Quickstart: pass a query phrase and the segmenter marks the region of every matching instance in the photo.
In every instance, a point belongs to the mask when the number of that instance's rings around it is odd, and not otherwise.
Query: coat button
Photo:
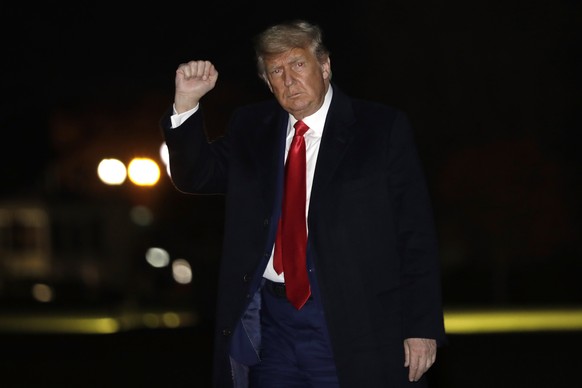
[[[232,333],[233,332],[229,329],[223,329],[222,331],[222,335],[226,337],[231,335]]]
[[[245,274],[243,277],[243,282],[248,283],[251,279],[253,277],[249,274]]]
[[[263,222],[265,228],[266,227],[269,225],[269,219],[267,218],[265,218]]]

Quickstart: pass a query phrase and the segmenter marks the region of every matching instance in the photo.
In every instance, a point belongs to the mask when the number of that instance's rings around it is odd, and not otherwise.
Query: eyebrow
[[[265,66],[268,71],[279,68],[285,65],[286,64],[293,64],[299,62],[306,62],[306,57],[303,55],[296,55],[287,60],[281,65],[277,64],[275,65]]]

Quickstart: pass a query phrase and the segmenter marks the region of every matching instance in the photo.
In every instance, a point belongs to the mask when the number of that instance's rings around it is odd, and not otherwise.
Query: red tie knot
[[[295,135],[298,136],[303,136],[309,128],[303,121],[299,120],[294,125],[295,131]]]

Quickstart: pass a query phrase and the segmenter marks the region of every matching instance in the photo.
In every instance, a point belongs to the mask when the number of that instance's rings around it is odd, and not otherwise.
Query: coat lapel
[[[349,98],[334,85],[334,92],[329,110],[324,127],[312,187],[309,213],[311,214],[317,207],[318,203],[325,199],[323,196],[327,185],[333,177],[336,169],[343,157],[353,137],[353,125],[355,118]]]
[[[258,170],[260,174],[259,178],[261,182],[260,186],[263,191],[263,198],[266,208],[266,214],[280,208],[282,192],[283,180],[285,141],[288,118],[288,114],[284,110],[280,109],[270,115],[266,116],[257,139],[259,143],[257,158]],[[278,211],[274,214],[278,217]]]
[[[334,85],[334,93],[323,131],[313,183],[310,202],[310,213],[316,208],[319,201],[323,200],[323,194],[353,137],[353,125],[355,118],[349,98]],[[280,108],[265,116],[260,129],[257,133],[256,140],[259,145],[256,160],[262,183],[263,197],[266,212],[272,212],[273,216],[278,218],[281,205],[282,189],[283,184],[284,158],[286,130],[288,122],[288,113]]]

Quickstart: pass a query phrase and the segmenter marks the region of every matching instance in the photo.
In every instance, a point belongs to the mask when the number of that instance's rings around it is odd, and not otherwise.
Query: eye
[[[305,61],[298,61],[294,63],[292,67],[295,72],[301,72],[306,68],[307,64]]]

